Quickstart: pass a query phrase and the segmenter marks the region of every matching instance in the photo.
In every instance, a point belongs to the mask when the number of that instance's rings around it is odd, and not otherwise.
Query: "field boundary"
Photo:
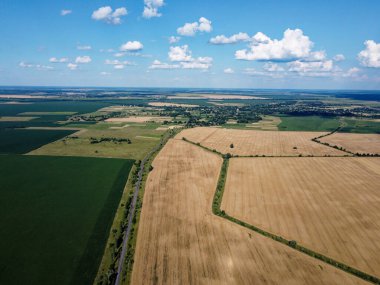
[[[235,157],[243,157],[241,156],[232,156],[229,154],[223,154],[217,151],[213,150],[194,142],[190,141],[183,137],[182,140],[199,147],[222,156],[223,161],[219,176],[216,190],[213,198],[212,209],[213,214],[253,231],[273,240],[321,261],[334,267],[368,282],[376,284],[380,284],[380,279],[377,277],[369,274],[317,252],[298,244],[296,240],[290,240],[286,239],[281,236],[274,234],[240,220],[229,215],[223,210],[221,210],[221,205],[223,197],[227,176],[229,161],[230,158]]]

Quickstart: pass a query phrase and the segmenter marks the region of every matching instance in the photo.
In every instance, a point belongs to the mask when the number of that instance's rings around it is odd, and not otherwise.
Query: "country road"
[[[132,202],[129,209],[128,218],[128,223],[124,235],[122,250],[119,260],[118,265],[117,275],[115,285],[120,285],[122,278],[122,271],[129,238],[132,226],[133,216],[134,218],[136,208],[136,204],[141,184],[145,168],[146,162],[150,159],[152,155],[160,149],[163,144],[165,140],[170,138],[170,134],[169,137],[165,137],[161,139],[160,143],[145,156],[140,165],[140,169],[138,173],[138,179],[135,185]]]

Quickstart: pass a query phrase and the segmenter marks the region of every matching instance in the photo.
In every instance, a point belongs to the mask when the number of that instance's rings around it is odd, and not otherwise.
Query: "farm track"
[[[350,274],[369,282],[376,284],[380,284],[380,279],[373,275],[364,272],[358,269],[336,260],[298,244],[294,241],[272,233],[233,217],[221,210],[221,206],[227,175],[228,162],[229,158],[218,152],[207,147],[191,141],[187,139],[182,139],[186,142],[206,150],[224,157],[224,161],[221,172],[225,174],[220,176],[218,182],[218,186],[214,197],[212,209],[214,214],[228,220],[229,221],[254,231],[266,237],[283,244],[295,250],[303,253]],[[323,136],[325,137],[335,133],[336,130]]]
[[[133,224],[133,219],[135,215],[136,205],[137,200],[143,177],[145,170],[146,163],[151,159],[156,152],[160,150],[164,144],[168,140],[168,136],[161,139],[159,144],[147,154],[141,162],[139,171],[138,172],[138,178],[134,188],[133,198],[129,209],[128,216],[128,220],[127,227],[125,231],[123,240],[122,249],[119,260],[117,270],[117,274],[116,279],[114,284],[117,285],[121,284],[122,276],[123,265],[125,258],[127,250],[128,242],[130,238],[130,235]]]

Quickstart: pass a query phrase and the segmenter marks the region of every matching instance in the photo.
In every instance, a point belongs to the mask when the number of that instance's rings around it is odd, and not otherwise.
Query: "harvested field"
[[[132,117],[113,118],[110,118],[104,121],[107,121],[105,122],[121,123],[125,122],[132,123],[136,123],[155,122],[159,122],[170,121],[173,119],[170,117],[152,117],[138,116],[134,116]]]
[[[208,99],[212,99],[219,100],[217,99],[224,100],[234,99],[241,100],[259,100],[257,99],[265,100],[269,98],[255,96],[251,96],[247,95],[248,96],[236,95],[215,94],[200,94],[184,93],[180,93],[174,96],[169,96],[166,98],[171,99],[203,99],[201,98]]]
[[[263,119],[256,123],[248,124],[247,123],[247,127],[254,129],[261,130],[278,130],[278,126],[281,122],[281,118],[280,117],[270,116],[264,116]]]
[[[321,142],[325,142],[331,145],[336,145],[336,146],[345,148],[345,149],[354,153],[367,154],[367,153],[374,154],[380,154],[380,134],[362,134],[340,133],[335,133],[331,135],[320,139]]]
[[[203,127],[199,127],[186,130],[177,135],[177,138],[185,138],[193,142],[198,142],[202,145],[223,153],[230,153],[234,155],[241,155],[245,156],[252,155],[281,156],[290,156],[307,155],[322,156],[329,155],[340,156],[347,155],[347,153],[314,142],[310,140],[325,133],[318,132],[289,132],[267,131],[243,130]],[[230,148],[231,144],[233,144],[234,148]]]
[[[15,116],[1,116],[0,118],[0,122],[24,122],[32,120],[38,118],[36,117],[31,117]]]
[[[52,96],[34,95],[21,95],[1,94],[0,97],[2,99],[35,99],[40,99],[53,98],[57,98],[60,96]]]
[[[380,277],[380,209],[380,158],[373,158],[336,157],[332,158],[241,158],[231,159],[222,205],[222,209],[232,216],[290,240],[294,240],[304,246],[370,274]]]
[[[174,139],[169,141],[153,162],[154,170],[149,174],[146,186],[134,260],[134,265],[131,284],[366,284],[359,279],[325,264],[292,249],[212,214],[211,206],[222,161],[218,156],[186,142]]]
[[[199,107],[199,105],[187,104],[168,103],[166,102],[151,102],[147,105],[158,107],[182,107],[186,108],[186,107],[190,108],[195,107]]]

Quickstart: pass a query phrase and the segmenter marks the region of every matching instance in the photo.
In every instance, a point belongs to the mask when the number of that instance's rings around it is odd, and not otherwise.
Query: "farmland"
[[[232,223],[213,215],[211,211],[211,206],[222,161],[217,155],[178,139],[169,141],[153,162],[154,169],[148,177],[144,198],[137,243],[134,267],[131,284],[253,284],[259,280],[263,284],[362,284],[361,280],[325,264]]]
[[[301,155],[306,156],[311,155],[315,156],[342,155],[347,155],[347,153],[313,142],[312,138],[325,134],[320,132],[289,132],[267,131],[245,130],[239,130],[215,128],[194,128],[185,130],[176,137],[180,138],[184,137],[193,142],[199,143],[207,148],[214,149],[222,153],[229,153],[233,155],[248,156],[256,155],[275,156],[297,156]]]
[[[290,240],[294,240],[304,246],[375,276],[379,277],[380,259],[377,253],[380,249],[380,213],[378,205],[380,201],[379,185],[380,181],[380,158],[355,158],[335,157],[333,158],[235,158],[230,161],[228,176],[222,204],[222,209],[230,215],[255,226]]]
[[[333,117],[333,118],[318,116],[280,116],[281,122],[278,127],[280,131],[332,131],[339,127],[340,124],[338,119]]]
[[[366,154],[380,154],[380,134],[359,134],[339,133],[336,133],[320,139],[322,141],[334,146],[342,147],[347,150],[353,153]]]
[[[101,259],[115,211],[117,207],[133,161],[127,160],[88,158],[0,155],[0,162],[0,210],[1,237],[0,250],[0,266],[1,270],[0,279],[0,284],[90,284],[93,280]]]

